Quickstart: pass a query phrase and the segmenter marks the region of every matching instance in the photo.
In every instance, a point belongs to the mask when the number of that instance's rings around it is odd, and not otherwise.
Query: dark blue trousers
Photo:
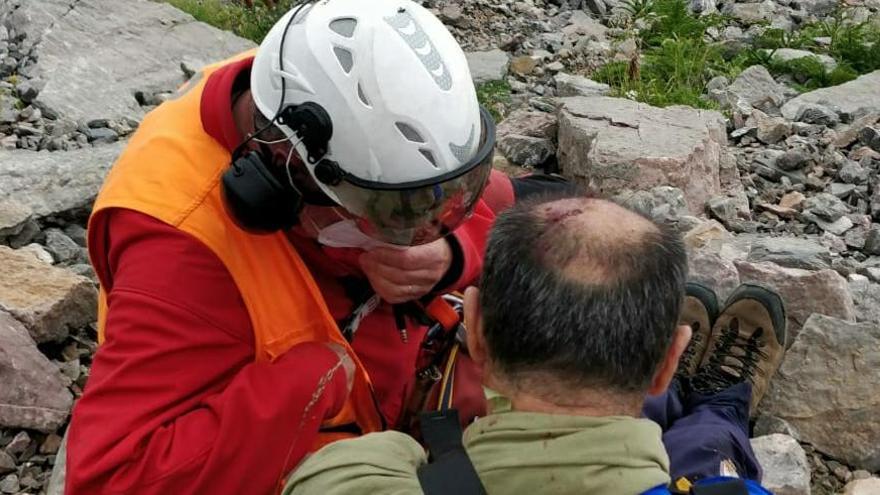
[[[658,423],[663,431],[663,441],[670,459],[671,475],[673,480],[683,477],[694,480],[721,475],[721,466],[724,461],[732,462],[740,477],[761,482],[762,471],[749,442],[749,405],[751,394],[751,385],[747,383],[739,384],[712,395],[702,395],[692,391],[687,383],[676,381],[665,394],[647,399],[643,408],[643,416]]]

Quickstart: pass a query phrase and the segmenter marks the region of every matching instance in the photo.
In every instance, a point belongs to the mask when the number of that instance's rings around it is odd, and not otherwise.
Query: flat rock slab
[[[572,75],[565,73],[559,73],[554,76],[554,81],[557,91],[558,96],[562,97],[583,96],[606,96],[610,94],[611,90],[610,86],[606,84],[597,82],[582,76]]]
[[[97,291],[89,279],[60,268],[45,264],[29,253],[17,251],[0,245],[0,269],[4,275],[0,279],[0,310],[7,312],[23,323],[31,336],[36,342],[59,341],[66,337],[70,327],[82,327],[95,321],[97,304]]]
[[[705,202],[721,190],[719,172],[722,155],[726,153],[727,139],[723,117],[719,113],[682,107],[659,108],[625,99],[606,97],[570,97],[559,99],[559,135],[558,158],[564,175],[594,190],[611,195],[627,190],[646,190],[656,186],[666,185],[676,187],[684,191],[688,206],[695,213],[702,212]]]
[[[847,113],[854,113],[861,109],[866,109],[870,111],[880,111],[880,70],[878,70],[841,85],[817,90],[803,94],[787,102],[782,108],[782,115],[791,120],[796,118],[801,107],[807,104],[820,104],[834,106]]]
[[[150,93],[173,91],[189,77],[181,68],[181,63],[193,69],[255,47],[253,43],[200,22],[165,3],[141,0],[19,0],[20,9],[28,20],[25,26],[26,37],[36,46],[34,53],[38,62],[38,74],[47,83],[36,99],[37,105],[61,116],[75,120],[141,118],[144,112],[134,95],[138,90]]]
[[[125,145],[121,142],[112,144],[64,152],[0,151],[0,197],[11,199],[29,208],[37,218],[63,214],[73,210],[90,209],[107,172]]]
[[[758,262],[771,262],[784,267],[811,270],[831,269],[832,259],[829,249],[810,239],[794,238],[767,238],[759,239],[753,243],[747,261]]]
[[[854,323],[856,314],[853,299],[846,280],[836,272],[830,269],[815,271],[782,267],[774,263],[760,262],[734,261],[742,283],[756,283],[776,291],[783,299],[786,311],[788,334],[788,345],[792,345],[805,323],[814,313],[836,317]]]
[[[507,52],[497,49],[487,51],[467,52],[466,56],[473,81],[478,84],[491,81],[504,79],[508,72],[510,62]]]
[[[795,429],[800,440],[811,444],[818,450],[853,467],[873,471],[880,470],[880,397],[876,390],[880,379],[880,322],[858,324],[822,315],[814,315],[807,321],[795,342],[789,350],[761,405],[762,412],[785,420]]]
[[[49,361],[38,349],[24,327],[7,313],[0,311],[0,384],[0,428],[26,428],[46,432],[53,432],[65,422],[73,401],[72,395],[65,385],[58,367]]]

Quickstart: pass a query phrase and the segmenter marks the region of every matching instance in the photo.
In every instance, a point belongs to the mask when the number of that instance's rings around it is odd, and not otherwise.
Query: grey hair
[[[613,209],[619,217],[610,220],[611,229],[587,231],[579,221],[561,222],[542,213],[542,209],[560,198],[545,198],[514,206],[497,219],[489,239],[481,284],[481,304],[484,317],[485,334],[491,361],[509,381],[535,372],[556,377],[564,383],[579,386],[596,386],[628,392],[645,391],[669,346],[679,316],[687,274],[686,251],[680,235],[668,226],[657,224],[640,214],[609,202],[581,197],[569,198],[590,206],[577,214],[600,216]],[[622,233],[614,228],[618,219],[644,227]]]

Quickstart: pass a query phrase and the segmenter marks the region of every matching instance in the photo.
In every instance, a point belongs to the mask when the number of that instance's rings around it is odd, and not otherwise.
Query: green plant
[[[838,11],[828,19],[824,19],[819,21],[813,25],[813,29],[806,28],[801,31],[819,37],[828,37],[834,40],[845,27],[845,16],[843,11]]]
[[[654,0],[624,0],[621,6],[622,8],[629,16],[633,21],[651,18],[654,14],[655,11],[654,6]]]
[[[696,16],[690,12],[684,0],[625,0],[624,7],[630,17],[644,20],[642,29],[628,29],[627,36],[634,36],[641,53],[629,61],[613,61],[593,73],[593,78],[611,85],[615,94],[658,105],[684,104],[704,108],[712,108],[715,104],[702,97],[706,84],[713,76],[722,75],[732,78],[748,66],[763,65],[773,74],[786,76],[797,90],[805,91],[844,83],[866,73],[880,69],[880,22],[852,22],[845,8],[824,21],[806,25],[792,32],[769,27],[747,47],[737,52],[724,52],[723,47],[707,42],[707,30],[723,25],[724,18],[717,16]],[[829,71],[817,56],[784,61],[776,57],[776,51],[783,48],[807,49],[816,54],[828,55],[836,60],[837,67]],[[819,43],[817,37],[827,37],[831,42]]]
[[[857,73],[862,74],[880,69],[880,28],[880,24],[871,21],[855,22],[849,17],[848,10],[844,9],[837,12],[828,19],[803,26],[796,34],[802,39],[807,40],[812,44],[811,49],[818,53],[828,54]],[[826,47],[816,45],[813,39],[818,37],[828,38],[831,43]]]
[[[716,108],[717,104],[702,97],[706,83],[713,77],[730,73],[730,68],[725,62],[719,49],[700,40],[673,37],[666,40],[658,47],[648,50],[645,54],[638,70],[633,70],[632,63],[621,61],[611,63],[606,65],[592,75],[595,79],[612,86],[618,96],[625,96],[657,106],[666,106],[680,104],[701,108]]]
[[[832,37],[832,41],[829,51],[835,58],[851,66],[856,72],[863,74],[880,69],[880,27],[868,22],[864,22],[845,26],[837,32],[836,36]]]
[[[705,16],[697,17],[690,13],[684,0],[629,0],[628,7],[631,13],[640,12],[649,24],[636,37],[637,45],[643,49],[641,56],[637,55],[630,61],[618,61],[607,64],[592,74],[592,78],[610,85],[616,94],[659,106],[681,104],[704,108],[714,108],[716,104],[702,97],[706,83],[716,75],[730,75],[734,69],[724,60],[722,49],[705,41],[706,31],[723,20],[717,16]]]
[[[724,18],[716,15],[696,17],[689,10],[687,4],[684,0],[653,0],[651,7],[653,16],[648,29],[641,35],[647,47],[659,47],[666,40],[670,38],[702,40],[708,28],[722,24]]]
[[[774,49],[785,48],[800,49],[812,47],[816,44],[812,39],[813,37],[801,31],[796,31],[792,32],[777,28],[771,28],[766,30],[754,40],[752,48],[763,49]]]
[[[198,20],[224,30],[231,31],[240,36],[258,43],[262,40],[274,24],[293,7],[299,4],[301,0],[278,0],[272,8],[261,2],[249,7],[239,3],[220,0],[165,0],[170,4],[188,13]]]
[[[743,67],[743,68],[755,65],[761,65],[768,67],[773,64],[776,49],[748,47],[737,55],[732,62],[733,66]]]
[[[767,69],[776,74],[788,74],[794,82],[797,90],[806,91],[844,83],[859,76],[853,69],[843,64],[839,65],[833,71],[828,71],[825,65],[816,57],[805,57],[787,61],[772,60]]]
[[[508,106],[511,104],[511,88],[508,82],[504,80],[498,80],[494,81],[490,81],[479,84],[476,88],[478,102],[489,110],[496,122],[500,122],[505,117]]]
[[[773,74],[789,76],[798,90],[804,91],[841,84],[855,78],[859,75],[880,69],[880,26],[867,22],[856,23],[849,19],[846,10],[842,10],[825,20],[806,25],[794,32],[789,33],[778,29],[768,29],[754,42],[754,46],[745,50],[738,59],[744,65],[762,64]],[[775,50],[780,48],[809,48],[813,53],[826,55],[835,59],[837,67],[829,71],[817,57],[807,57],[786,61],[774,59]],[[823,37],[828,39],[827,46],[816,43],[815,38]]]

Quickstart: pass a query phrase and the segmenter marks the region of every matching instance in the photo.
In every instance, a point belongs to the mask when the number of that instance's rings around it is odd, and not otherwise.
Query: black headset
[[[294,185],[289,170],[275,170],[270,161],[258,151],[243,152],[246,145],[271,126],[277,123],[292,129],[307,151],[308,156],[303,158],[313,164],[322,161],[333,133],[332,120],[324,108],[315,102],[307,102],[299,104],[284,104],[285,80],[281,77],[281,101],[276,114],[266,126],[259,128],[233,151],[231,165],[222,176],[222,191],[227,210],[239,226],[246,230],[258,233],[270,233],[291,228],[298,223],[299,214],[305,202],[302,192]],[[283,71],[283,55],[285,39],[288,31],[302,9],[312,1],[301,4],[289,19],[282,36],[279,51],[279,70]]]

